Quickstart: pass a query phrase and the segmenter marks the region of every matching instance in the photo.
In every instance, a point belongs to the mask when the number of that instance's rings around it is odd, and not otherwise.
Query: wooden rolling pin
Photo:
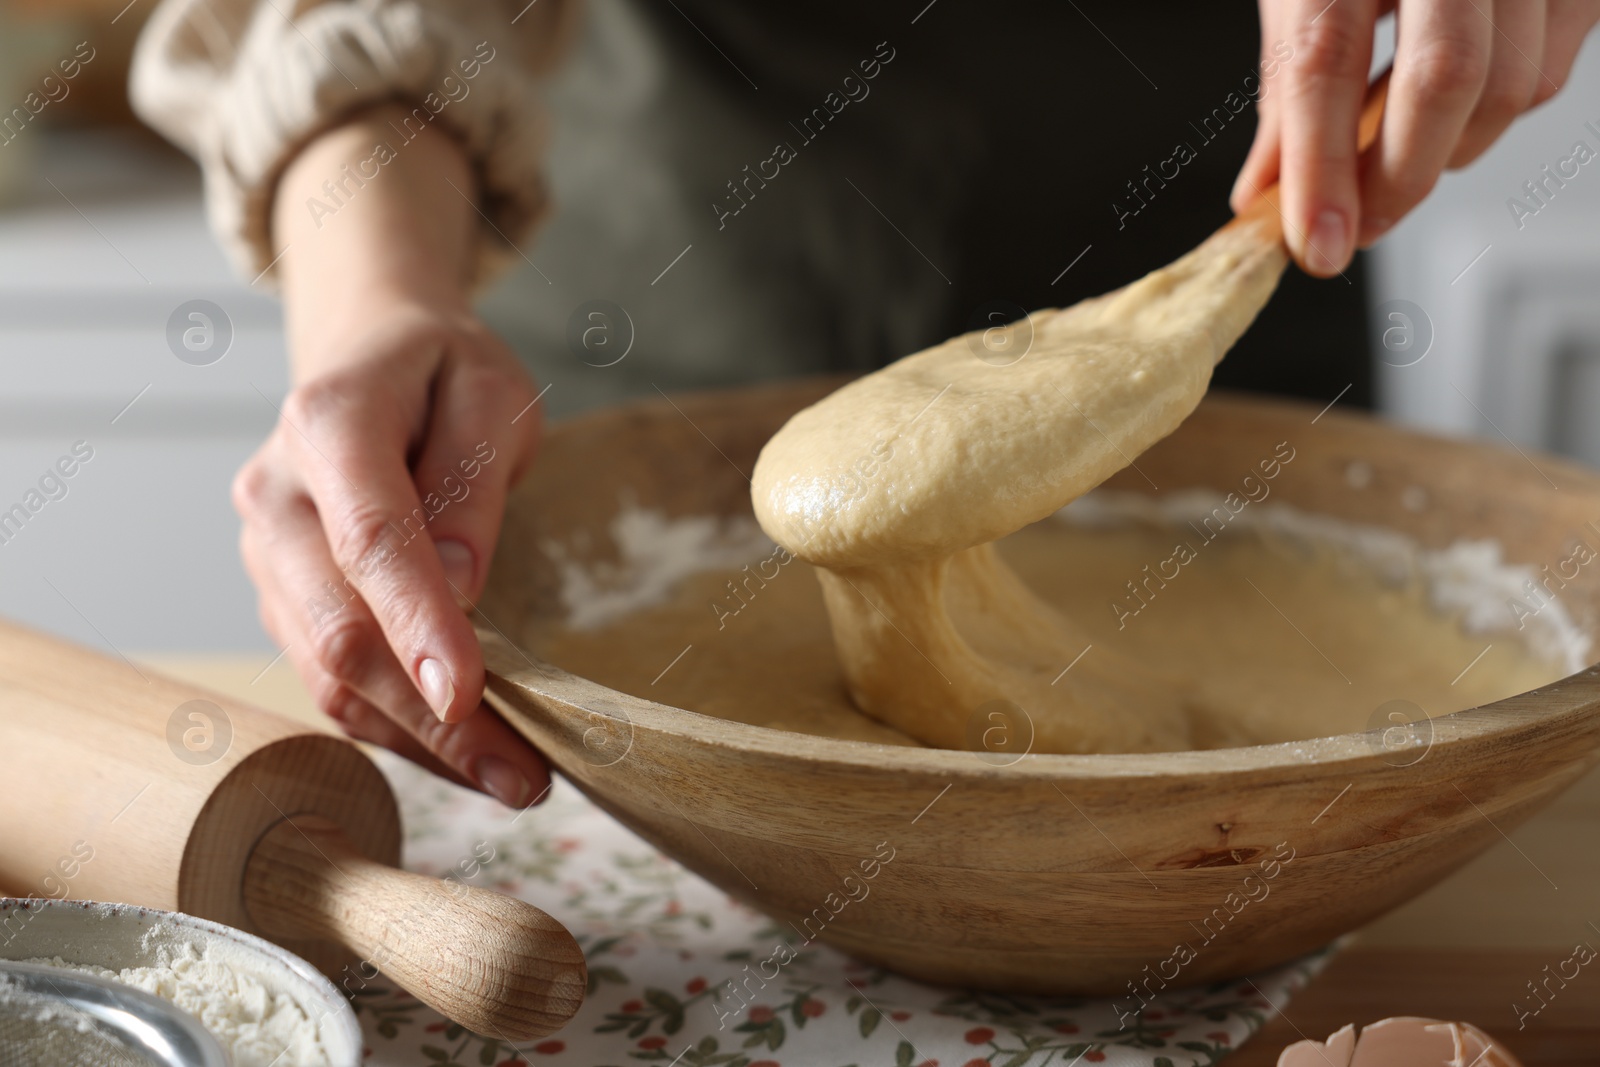
[[[503,894],[399,870],[401,836],[398,809],[386,779],[355,745],[267,712],[16,626],[0,623],[0,798],[6,809],[0,836],[0,887],[16,895],[124,902],[186,912],[264,936],[307,958],[350,992],[374,977],[374,967],[450,1019],[482,1034],[518,1041],[558,1030],[581,1006],[587,979],[583,953],[568,931],[538,908]]]

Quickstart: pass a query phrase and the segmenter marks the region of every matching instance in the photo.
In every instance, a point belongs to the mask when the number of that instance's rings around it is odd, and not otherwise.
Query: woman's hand
[[[1276,64],[1275,77],[1263,80],[1258,131],[1231,198],[1235,211],[1242,210],[1276,179],[1280,184],[1287,245],[1297,262],[1311,274],[1328,277],[1345,269],[1356,247],[1374,243],[1428,194],[1444,169],[1465,166],[1490,146],[1519,115],[1554,95],[1565,82],[1585,35],[1600,19],[1599,0],[1384,0],[1259,0],[1263,62]],[[1357,122],[1367,87],[1375,22],[1382,14],[1397,9],[1397,49],[1379,138],[1365,155],[1356,153]]]
[[[310,210],[312,198],[328,203],[322,185],[348,162],[369,155],[374,138],[393,138],[381,110],[324,135],[301,152],[283,176],[275,202],[274,237],[286,246],[281,271],[296,381],[272,435],[235,478],[234,498],[243,522],[242,555],[259,593],[262,622],[291,658],[319,706],[353,736],[378,743],[520,808],[542,796],[549,775],[537,752],[481,702],[485,670],[473,629],[458,601],[475,602],[485,580],[508,490],[533,456],[539,421],[534,386],[509,349],[471,314],[464,281],[476,225],[470,173],[458,147],[441,131],[429,130],[339,204],[336,214]]]

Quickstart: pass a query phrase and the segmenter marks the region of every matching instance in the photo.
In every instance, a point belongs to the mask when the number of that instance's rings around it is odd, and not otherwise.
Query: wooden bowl
[[[1160,754],[1032,755],[1002,767],[971,753],[825,739],[721,720],[631,696],[538,662],[512,644],[527,623],[559,603],[557,571],[538,546],[586,531],[600,546],[624,496],[670,515],[750,515],[747,477],[761,446],[789,415],[840,384],[831,380],[751,388],[615,407],[552,427],[538,466],[515,493],[479,620],[493,704],[596,803],[683,865],[796,930],[885,968],[931,982],[1035,993],[1144,996],[1161,988],[1242,975],[1312,950],[1415,896],[1495,842],[1600,760],[1600,667],[1532,692],[1432,720],[1432,743],[1419,758],[1397,759],[1372,732],[1245,748]],[[1600,477],[1556,459],[1402,431],[1369,418],[1276,401],[1213,396],[1174,434],[1139,458],[1140,468],[1164,490],[1230,486],[1282,440],[1298,450],[1292,472],[1275,482],[1274,497],[1301,509],[1397,529],[1434,548],[1462,538],[1498,538],[1510,561],[1543,566],[1568,558],[1575,535],[1599,545]],[[1583,571],[1561,594],[1580,626],[1594,633],[1600,614],[1600,566]],[[1107,485],[1138,490],[1145,480],[1135,474]]]

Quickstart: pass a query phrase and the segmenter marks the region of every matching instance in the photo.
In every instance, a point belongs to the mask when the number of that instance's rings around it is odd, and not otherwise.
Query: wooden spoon
[[[1284,226],[1275,186],[1179,260],[1111,293],[946,341],[857,380],[793,417],[765,446],[753,472],[752,501],[763,530],[797,557],[817,565],[849,693],[860,710],[930,745],[962,749],[996,704],[1023,721],[1035,751],[1057,753],[1180,750],[1194,747],[1197,721],[1225,722],[1226,713],[1193,705],[1181,684],[1106,649],[1069,676],[1061,669],[1091,641],[1084,630],[1038,601],[995,555],[991,543],[1055,512],[1096,486],[1179,426],[1205,395],[1213,369],[1269,300],[1290,259],[1283,245]],[[1370,90],[1358,130],[1363,148],[1377,135],[1387,80],[1381,77]],[[984,359],[999,334],[1007,361]]]

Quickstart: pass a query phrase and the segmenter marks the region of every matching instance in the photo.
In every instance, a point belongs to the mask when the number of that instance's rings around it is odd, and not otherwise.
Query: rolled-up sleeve
[[[576,18],[577,0],[449,2],[445,0],[359,0],[296,4],[288,0],[167,0],[153,13],[138,42],[129,85],[134,108],[145,121],[197,159],[203,171],[209,220],[237,269],[246,277],[269,276],[279,253],[271,241],[271,201],[278,177],[300,146],[345,115],[381,101],[396,100],[415,108],[412,126],[442,123],[466,148],[477,176],[486,239],[478,242],[477,278],[486,278],[515,251],[506,246],[532,229],[548,204],[540,166],[544,127],[539,84],[564,52]],[[390,148],[402,152],[407,131],[398,129]]]

